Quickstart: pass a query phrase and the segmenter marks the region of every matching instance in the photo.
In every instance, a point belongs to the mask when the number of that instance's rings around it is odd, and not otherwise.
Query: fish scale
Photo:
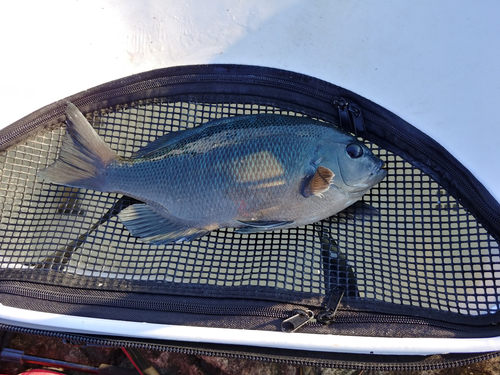
[[[125,194],[143,202],[128,207],[117,216],[133,235],[153,244],[186,241],[199,237],[214,229],[230,227],[241,233],[249,233],[287,228],[308,224],[335,214],[358,200],[373,186],[384,178],[383,162],[372,154],[368,148],[352,136],[328,124],[307,118],[276,115],[239,116],[212,121],[198,127],[165,135],[140,150],[131,158],[120,158],[99,137],[85,118],[74,105],[69,104],[67,111],[67,131],[58,160],[38,175],[44,179],[59,184]]]
[[[289,189],[289,184],[294,179],[299,182],[297,167],[293,166],[293,155],[299,153],[298,147],[290,147],[287,153],[281,152],[280,159],[276,156],[280,150],[279,143],[284,140],[274,138],[275,142],[253,140],[246,143],[244,148],[234,145],[214,147],[208,154],[202,151],[206,148],[201,146],[202,152],[194,155],[171,157],[167,154],[153,161],[143,160],[126,162],[129,173],[123,174],[123,165],[110,167],[107,177],[113,181],[113,185],[108,185],[111,190],[161,204],[174,216],[187,220],[196,215],[200,221],[203,217],[210,221],[228,222],[235,218],[238,202],[245,202],[247,207],[257,207],[263,209],[284,194],[298,193],[298,189]],[[258,189],[258,194],[247,194]],[[307,162],[303,161],[303,169],[307,166]],[[145,185],[146,178],[150,182]],[[248,212],[243,218],[248,218]],[[252,130],[248,136],[252,136]]]

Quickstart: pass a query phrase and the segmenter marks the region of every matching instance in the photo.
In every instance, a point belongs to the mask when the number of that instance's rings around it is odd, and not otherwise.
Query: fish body
[[[57,161],[38,174],[43,178],[58,184],[124,194],[145,202],[128,207],[117,216],[132,234],[154,244],[191,240],[219,228],[235,228],[241,234],[300,226],[329,217],[357,201],[373,186],[384,178],[383,162],[372,154],[368,148],[353,137],[327,124],[307,118],[276,115],[261,115],[241,116],[212,121],[196,128],[167,134],[140,150],[130,158],[119,158],[99,137],[85,118],[74,105],[69,104],[67,111],[67,134]]]

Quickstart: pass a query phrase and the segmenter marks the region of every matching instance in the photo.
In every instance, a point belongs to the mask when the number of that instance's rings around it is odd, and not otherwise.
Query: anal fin
[[[134,204],[121,211],[118,216],[122,223],[130,232],[133,236],[141,238],[142,241],[155,245],[180,242],[193,240],[202,236],[210,231],[203,228],[193,228],[188,226],[172,217],[168,217],[167,214],[163,215],[155,210],[150,205],[144,204]]]

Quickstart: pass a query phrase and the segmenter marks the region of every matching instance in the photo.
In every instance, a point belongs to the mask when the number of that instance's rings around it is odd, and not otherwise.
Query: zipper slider
[[[341,300],[344,296],[345,288],[341,286],[336,286],[331,292],[325,305],[325,310],[321,311],[318,315],[316,319],[319,322],[326,325],[331,323],[334,321],[334,317],[339,305]]]
[[[293,316],[284,320],[281,324],[282,331],[287,332],[294,332],[306,324],[314,319],[314,314],[311,310],[296,309],[292,311]]]
[[[342,129],[353,132],[358,137],[358,132],[363,133],[365,132],[365,127],[361,109],[357,104],[348,102],[345,98],[341,97],[334,97],[332,100],[331,105],[335,106],[338,110],[339,116],[339,124]]]
[[[359,106],[357,104],[353,103],[348,103],[348,109],[351,115],[351,119],[354,126],[354,131],[357,136],[357,132],[364,133],[365,131],[365,127],[361,110]]]
[[[348,110],[348,102],[342,97],[334,97],[331,103],[333,106],[337,107],[339,116],[339,122],[340,128],[341,128],[348,131],[351,130],[352,126],[351,127],[351,122]]]

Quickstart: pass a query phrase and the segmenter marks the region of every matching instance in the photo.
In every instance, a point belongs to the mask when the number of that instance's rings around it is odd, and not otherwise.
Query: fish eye
[[[350,144],[346,147],[346,151],[350,158],[355,159],[361,157],[363,154],[363,150],[361,146],[357,144]]]

